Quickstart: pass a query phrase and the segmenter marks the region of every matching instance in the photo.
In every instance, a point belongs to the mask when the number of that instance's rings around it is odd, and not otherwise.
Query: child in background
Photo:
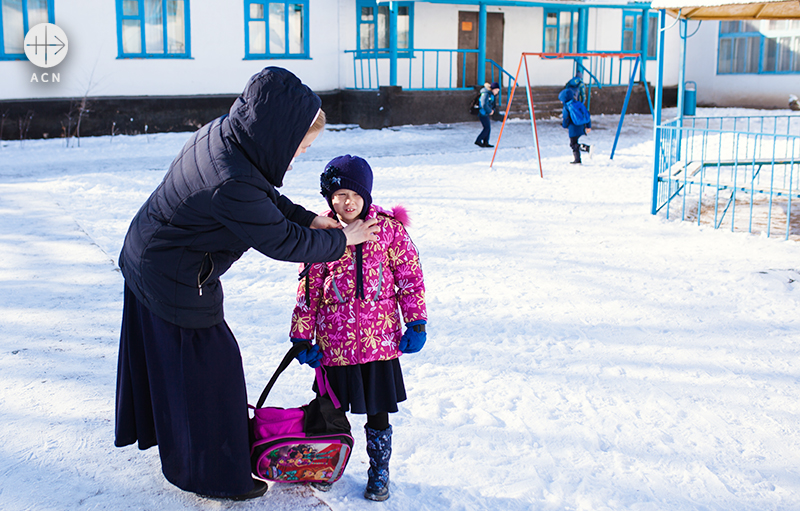
[[[405,228],[408,220],[405,210],[399,206],[389,211],[372,204],[371,195],[373,176],[370,166],[361,157],[344,155],[330,161],[321,176],[321,191],[332,210],[327,214],[347,225],[358,219],[376,219],[379,227],[378,240],[348,247],[338,262],[307,264],[303,271],[291,324],[292,342],[309,342],[316,338],[317,345],[298,356],[298,360],[314,367],[321,362],[325,366],[330,384],[345,411],[368,415],[365,428],[370,465],[364,498],[381,502],[389,497],[389,465],[392,431],[388,414],[398,411],[397,404],[407,399],[398,357],[404,353],[417,353],[426,341],[425,327],[427,318],[423,277],[418,253]],[[404,334],[401,319],[405,324]]]
[[[483,128],[476,139],[474,143],[480,147],[491,148],[495,146],[489,143],[489,139],[491,132],[491,118],[490,116],[494,114],[495,110],[496,97],[500,90],[499,83],[495,82],[491,84],[486,83],[480,91],[479,102],[479,110],[478,115]]]
[[[586,152],[591,156],[591,146],[579,143],[580,137],[591,132],[591,121],[588,112],[582,102],[577,99],[580,92],[579,86],[582,82],[578,76],[567,82],[567,86],[560,92],[558,97],[563,106],[562,113],[562,127],[568,129],[570,145],[575,159],[570,164],[581,164],[581,151]],[[576,120],[575,118],[577,110],[583,111],[584,116]]]

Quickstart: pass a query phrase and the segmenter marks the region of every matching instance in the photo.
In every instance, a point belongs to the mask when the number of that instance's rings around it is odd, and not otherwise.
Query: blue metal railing
[[[466,84],[467,58],[474,54],[476,63],[478,50],[452,49],[415,49],[411,50],[398,50],[398,84],[407,90],[467,90],[472,88]],[[376,89],[383,85],[389,85],[389,75],[390,69],[389,50],[346,50],[345,54],[353,54],[353,86],[348,88],[361,89]]]
[[[508,76],[509,79],[507,87],[511,88],[515,80],[513,75],[506,70],[492,59],[486,59],[486,63],[490,64],[490,76],[487,81],[490,83],[498,82],[500,86],[500,91],[498,95],[498,107],[502,107],[503,103],[502,99],[503,83],[503,75]]]
[[[467,85],[466,79],[467,59],[473,54],[476,62],[478,50],[415,49],[400,52],[398,56],[398,69],[404,71],[402,86],[407,90],[470,90],[474,87]],[[353,55],[353,89],[376,89],[383,85],[389,85],[389,50],[346,50],[345,53]],[[486,81],[490,83],[499,82],[501,91],[498,96],[498,106],[502,106],[502,91],[504,87],[504,76],[508,77],[508,88],[513,84],[514,76],[492,59],[486,59],[490,71]],[[459,81],[459,67],[461,70]]]
[[[679,212],[679,219],[709,224],[718,229],[725,223],[729,223],[731,231],[737,230],[737,224],[746,223],[747,232],[764,232],[768,237],[784,223],[784,239],[800,239],[800,212],[793,212],[793,207],[800,197],[800,115],[776,116],[697,117],[668,120],[659,126],[660,139],[654,187],[653,205],[655,211],[664,211],[667,219]]]

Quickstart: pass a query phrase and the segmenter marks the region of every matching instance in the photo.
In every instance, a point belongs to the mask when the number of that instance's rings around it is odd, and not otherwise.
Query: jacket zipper
[[[208,280],[213,273],[214,269],[214,263],[210,253],[206,252],[202,261],[200,267],[197,278],[199,297],[203,295],[202,289],[202,285]],[[205,266],[205,262],[206,256],[211,263],[211,267],[209,272],[205,279],[200,280]]]
[[[362,354],[363,348],[360,341],[361,334],[360,327],[360,315],[361,303],[359,299],[355,298],[354,300],[356,309],[355,313],[356,321],[356,346],[357,350],[356,352],[358,361],[358,364],[362,364]]]
[[[378,276],[378,283],[377,290],[372,301],[375,302],[377,301],[382,290],[383,279],[382,266],[382,262],[379,263]]]
[[[336,284],[335,274],[332,278],[332,288],[336,296],[339,301],[339,303],[343,303],[345,302],[341,294],[338,289],[338,287]]]

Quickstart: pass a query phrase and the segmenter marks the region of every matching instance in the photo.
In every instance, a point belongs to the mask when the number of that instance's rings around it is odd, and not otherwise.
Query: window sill
[[[175,59],[194,60],[191,55],[182,55],[173,54],[175,55],[163,54],[124,54],[117,56],[117,60],[132,60],[136,59],[147,60],[171,60]]]
[[[242,60],[274,60],[278,59],[283,60],[313,60],[310,56],[303,54],[288,54],[290,55],[282,54],[277,55],[267,54],[257,54],[253,55],[246,55]]]

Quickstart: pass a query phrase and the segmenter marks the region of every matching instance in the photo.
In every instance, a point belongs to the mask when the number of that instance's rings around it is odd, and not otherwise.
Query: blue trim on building
[[[655,47],[652,54],[650,53],[648,33],[648,28],[650,23],[653,19],[657,20],[658,16],[657,12],[650,12],[646,10],[623,9],[622,14],[622,38],[620,47],[622,51],[644,51],[646,60],[655,60],[656,56]],[[625,41],[624,36],[625,32],[632,32],[632,40],[634,44],[634,48],[625,48]],[[630,29],[626,29],[625,24],[627,17],[633,17],[633,27]],[[637,18],[641,18],[641,25],[636,23]]]
[[[731,20],[720,22],[718,29],[717,65],[716,70],[716,75],[795,75],[800,74],[800,53],[794,51],[790,45],[791,61],[788,70],[778,70],[779,60],[777,53],[780,49],[780,45],[776,44],[773,69],[769,70],[765,69],[768,61],[767,52],[767,44],[770,39],[778,39],[774,37],[769,37],[762,32],[757,30],[746,32],[722,32],[723,23],[737,23],[740,31],[748,21]],[[737,39],[755,39],[758,38],[758,62],[756,71],[733,71],[735,64],[734,58],[735,52],[733,46]],[[720,61],[722,57],[722,50],[721,46],[723,41],[730,41],[731,47],[730,51],[731,71],[720,71]],[[785,30],[785,35],[777,37],[784,37],[800,38],[800,30]],[[750,53],[746,48],[743,56],[745,60]],[[742,68],[747,69],[746,59],[742,64]],[[750,41],[744,43],[749,47]]]
[[[309,25],[310,9],[308,0],[292,0],[280,2],[265,0],[244,0],[244,60],[285,59],[310,60],[310,42]],[[284,53],[271,53],[269,41],[270,28],[269,7],[270,3],[282,3],[284,7],[284,25],[283,29],[285,49]],[[291,41],[289,12],[290,6],[302,6],[302,30],[303,48],[301,53],[291,53]],[[263,21],[265,25],[264,53],[255,53],[250,51],[250,25],[251,21]],[[262,18],[251,18],[250,9],[251,5],[262,5]]]
[[[356,19],[356,47],[355,58],[358,59],[366,58],[371,59],[377,58],[382,59],[387,59],[391,58],[391,44],[384,48],[378,46],[377,33],[378,35],[378,13],[377,9],[378,5],[386,5],[388,2],[376,0],[356,0],[356,7],[355,11]],[[361,49],[361,7],[371,7],[375,8],[372,21],[374,29],[376,48]],[[409,24],[408,31],[408,48],[397,48],[397,57],[402,58],[413,58],[414,40],[414,1],[402,1],[400,2],[391,2],[397,7],[406,7],[408,11]],[[391,32],[392,28],[390,25],[389,29]]]
[[[543,8],[542,47],[544,52],[550,52],[547,46],[547,28],[556,28],[555,53],[577,53],[581,43],[581,31],[580,29],[583,24],[582,19],[587,11],[581,6],[565,6],[549,4],[549,7]],[[560,20],[562,12],[570,12],[570,35],[569,48],[565,51],[561,51],[561,39]],[[557,21],[555,25],[547,23],[548,14],[555,13]],[[577,24],[574,15],[576,12],[578,16]],[[578,30],[577,38],[574,30]],[[587,34],[583,34],[584,39]]]
[[[163,51],[159,53],[147,53],[146,21],[145,17],[144,0],[126,0],[137,3],[137,14],[125,14],[123,10],[124,0],[116,0],[116,14],[118,59],[142,58],[147,59],[191,59],[191,37],[190,8],[191,0],[184,0],[183,22],[184,26],[184,51],[180,53],[169,53],[169,41],[167,29],[168,21],[167,0],[162,0],[162,7],[161,14]],[[122,26],[125,20],[135,20],[139,22],[140,42],[140,53],[124,53]]]
[[[4,41],[4,34],[2,9],[0,9],[0,61],[6,61],[27,60],[25,53],[12,53],[8,54],[5,52]],[[23,19],[23,37],[32,27],[29,26],[28,5],[28,0],[20,0]],[[54,5],[54,0],[46,0],[47,10],[47,17],[49,23],[55,24]]]

